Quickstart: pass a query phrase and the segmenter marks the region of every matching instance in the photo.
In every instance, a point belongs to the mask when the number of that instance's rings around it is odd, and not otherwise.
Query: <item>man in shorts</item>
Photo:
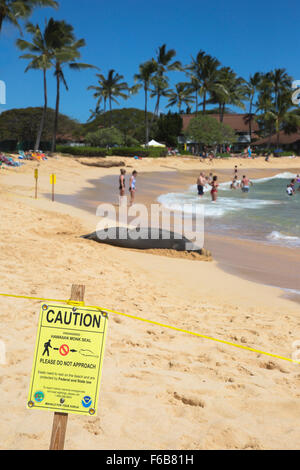
[[[206,183],[206,179],[203,173],[201,172],[197,180],[197,184],[198,194],[201,198],[204,194],[204,187]]]

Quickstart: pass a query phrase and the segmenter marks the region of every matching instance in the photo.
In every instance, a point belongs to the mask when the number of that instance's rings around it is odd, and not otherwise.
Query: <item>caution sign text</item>
[[[97,409],[108,319],[106,312],[90,308],[53,305],[43,305],[41,310],[28,401],[28,408],[47,410],[58,412],[85,415],[96,415]]]

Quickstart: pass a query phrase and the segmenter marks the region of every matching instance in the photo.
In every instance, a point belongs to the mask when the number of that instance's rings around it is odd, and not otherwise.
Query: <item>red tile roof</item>
[[[231,128],[237,132],[249,132],[249,125],[246,119],[247,114],[224,114],[223,124],[228,124]],[[195,114],[185,114],[181,115],[183,122],[183,132],[187,129],[191,119],[195,117]],[[253,120],[252,125],[252,131],[255,132],[259,130],[259,127],[256,121]],[[220,119],[218,114],[206,114],[218,120]]]
[[[297,142],[300,141],[300,129],[298,132],[290,134],[285,134],[282,130],[279,134],[279,143],[282,145],[289,145]],[[253,144],[257,145],[263,145],[268,144],[268,143],[277,145],[277,134],[273,134],[271,138],[269,137],[265,137],[267,138],[260,139]]]

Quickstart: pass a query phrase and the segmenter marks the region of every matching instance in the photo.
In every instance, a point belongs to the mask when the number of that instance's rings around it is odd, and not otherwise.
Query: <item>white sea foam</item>
[[[296,246],[300,246],[300,238],[296,236],[292,236],[276,231],[274,231],[267,235],[267,239],[270,241],[277,242],[284,242],[285,245],[293,246],[298,247]]]
[[[219,198],[216,203],[212,203],[208,197],[205,197],[200,200],[198,196],[195,196],[195,190],[191,193],[170,193],[159,197],[158,200],[164,207],[170,210],[182,210],[184,204],[188,204],[185,208],[185,212],[191,214],[196,214],[201,211],[204,205],[204,215],[207,217],[221,217],[228,213],[231,213],[247,209],[249,210],[253,210],[272,205],[279,204],[281,203],[278,201],[255,199],[241,199],[226,197]]]
[[[282,172],[271,177],[261,178],[253,180],[254,183],[263,183],[274,180],[279,179],[291,179],[296,178],[296,175],[294,173],[288,172]]]

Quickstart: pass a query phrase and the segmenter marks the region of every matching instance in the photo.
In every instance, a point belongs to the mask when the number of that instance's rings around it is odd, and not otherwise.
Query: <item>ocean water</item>
[[[284,172],[269,178],[255,179],[249,193],[242,193],[241,189],[230,190],[230,182],[220,183],[217,203],[211,203],[210,187],[207,187],[203,199],[198,197],[196,185],[191,186],[186,192],[161,195],[158,200],[166,209],[181,210],[183,204],[192,204],[186,211],[189,215],[204,210],[205,222],[205,230],[215,233],[234,237],[258,240],[270,244],[291,247],[300,247],[300,191],[291,197],[287,195],[286,190],[287,185],[296,175],[292,173]],[[296,184],[297,189],[300,184]]]

